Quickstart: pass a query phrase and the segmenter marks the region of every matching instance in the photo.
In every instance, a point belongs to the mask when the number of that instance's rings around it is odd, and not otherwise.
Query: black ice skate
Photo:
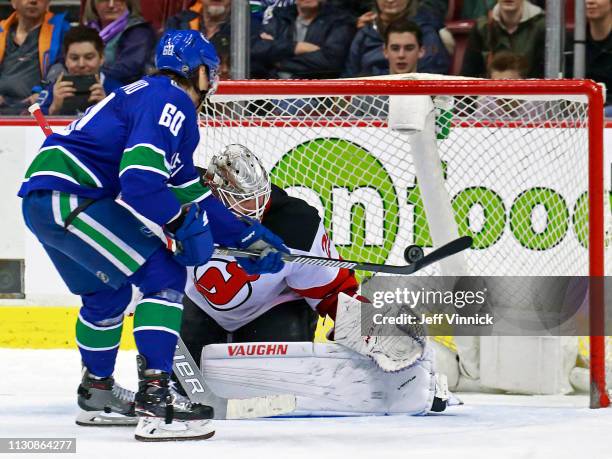
[[[215,432],[211,421],[214,413],[212,407],[198,404],[192,404],[188,399],[181,397],[169,388],[170,374],[162,372],[146,370],[146,360],[141,356],[137,356],[139,379],[139,390],[135,396],[136,412],[139,417],[139,421],[136,429],[135,438],[141,441],[177,441],[206,439],[212,437]]]
[[[136,425],[138,420],[135,413],[135,393],[118,385],[112,376],[107,378],[99,379],[92,376],[85,367],[83,371],[82,381],[78,388],[78,404],[81,410],[76,419],[77,424],[83,426],[109,426]]]

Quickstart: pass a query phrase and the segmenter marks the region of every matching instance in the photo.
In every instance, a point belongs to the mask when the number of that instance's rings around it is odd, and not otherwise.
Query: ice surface
[[[452,408],[441,414],[418,417],[397,416],[381,417],[276,419],[232,421],[216,421],[217,434],[209,441],[170,443],[143,443],[133,440],[133,427],[79,427],[73,422],[76,411],[76,391],[80,378],[79,353],[75,350],[26,350],[0,349],[0,360],[3,370],[0,380],[0,437],[77,437],[77,457],[112,459],[124,458],[209,459],[257,458],[314,459],[325,458],[374,459],[391,457],[412,459],[481,458],[612,459],[612,409],[589,410],[587,396],[523,396],[460,394],[466,405]],[[116,374],[118,381],[133,390],[136,386],[135,352],[120,352]],[[71,458],[76,455],[33,455],[1,455],[7,457]]]

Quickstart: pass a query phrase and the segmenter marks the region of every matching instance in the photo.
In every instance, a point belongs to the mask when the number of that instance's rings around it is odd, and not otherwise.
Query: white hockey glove
[[[363,355],[371,357],[382,370],[390,372],[398,371],[411,366],[424,355],[426,341],[424,337],[408,333],[398,328],[392,331],[399,336],[385,336],[390,330],[388,324],[378,325],[368,320],[369,336],[362,336],[361,309],[361,302],[359,298],[340,293],[338,297],[338,305],[334,330],[335,342],[343,345]]]

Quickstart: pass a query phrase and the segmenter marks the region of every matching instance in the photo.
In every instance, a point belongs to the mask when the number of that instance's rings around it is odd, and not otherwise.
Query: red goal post
[[[225,81],[220,83],[212,104],[203,120],[205,128],[199,163],[205,167],[207,151],[215,151],[223,143],[244,143],[260,155],[264,154],[264,163],[271,167],[278,165],[278,153],[267,159],[265,150],[310,148],[316,139],[335,139],[340,129],[347,129],[348,143],[355,144],[355,138],[368,142],[374,136],[381,149],[391,150],[395,141],[387,140],[398,132],[391,132],[386,114],[359,109],[348,109],[358,98],[365,98],[369,108],[378,105],[377,99],[388,96],[428,96],[453,98],[452,119],[448,125],[459,133],[490,127],[487,137],[480,133],[471,141],[464,135],[447,134],[443,154],[469,156],[476,145],[493,136],[487,150],[499,148],[494,157],[522,153],[511,148],[524,141],[522,148],[546,148],[557,137],[563,137],[553,148],[567,159],[564,175],[556,178],[567,181],[564,187],[580,187],[579,182],[572,182],[572,155],[584,155],[584,187],[588,189],[588,225],[582,245],[588,253],[584,268],[573,275],[589,275],[593,279],[601,279],[606,273],[606,232],[605,211],[603,87],[589,80],[496,80],[450,79],[446,77],[425,77],[428,79],[374,79],[273,81],[269,80]],[[341,217],[329,210],[327,201],[321,196],[321,208],[330,226],[334,226],[334,239],[344,240],[352,258],[365,257],[364,261],[384,262],[395,256],[396,249],[376,251],[372,247],[388,229],[386,220],[375,227],[369,241],[367,233],[368,218],[363,218],[363,240],[358,249],[355,242],[361,235],[353,234],[353,211],[356,198],[342,189],[329,194],[350,204],[348,229],[342,228]],[[604,323],[603,287],[590,289],[590,345],[591,407],[604,407],[609,405],[605,374],[606,346]],[[473,104],[486,97],[493,99],[494,112],[504,103],[513,110],[519,105],[536,101],[547,105],[537,115],[517,116],[513,119],[475,115],[477,105],[458,109],[459,104]],[[323,153],[309,149],[314,155],[308,172],[292,163],[294,169],[275,169],[282,185],[296,184],[291,175],[300,175],[305,183],[324,179]],[[569,258],[579,249],[561,247],[572,237],[580,239],[579,229],[574,228],[575,236],[565,227],[564,234],[546,234],[556,254],[550,258],[555,271],[563,258]],[[329,163],[331,169],[338,168],[340,176],[369,173],[367,164],[359,165]],[[419,168],[415,157],[404,171],[404,157],[398,157],[384,163],[388,170],[398,166],[405,177]],[[410,242],[418,243],[417,236],[428,237],[437,245],[436,234],[430,234],[416,224],[417,216],[410,216],[415,231]],[[475,180],[482,166],[482,181],[490,175],[483,171],[487,164],[478,165],[479,153],[473,155]],[[532,182],[527,178],[509,185],[518,193]],[[386,200],[382,207],[371,204],[372,214],[387,217]],[[526,239],[526,251],[530,257],[540,249]],[[496,268],[499,258],[491,258],[483,265],[488,269]],[[508,170],[508,180],[520,171],[518,167]],[[498,252],[494,241],[483,252]],[[554,131],[535,141],[534,136],[547,130]],[[457,195],[447,204],[448,210],[457,205]],[[477,263],[468,260],[466,264],[469,273]],[[532,231],[537,239],[549,230]],[[534,165],[532,175],[538,175],[542,167]],[[430,222],[428,232],[435,233],[437,227]],[[497,218],[505,222],[513,216],[504,215]],[[299,190],[310,193],[301,181]],[[575,212],[579,209],[580,197],[576,197]],[[473,173],[463,168],[457,175]],[[510,240],[507,229],[501,239]],[[570,271],[561,270],[560,275],[572,275]],[[537,113],[528,107],[522,113]],[[540,251],[546,263],[548,254]],[[541,273],[549,272],[543,263]],[[505,137],[513,137],[504,145]],[[573,149],[563,150],[565,144]],[[582,169],[582,162],[574,168]]]

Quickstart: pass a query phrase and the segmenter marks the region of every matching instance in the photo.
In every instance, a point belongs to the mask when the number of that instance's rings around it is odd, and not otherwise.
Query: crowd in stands
[[[513,0],[251,0],[250,78],[324,78],[355,77],[416,72],[499,78],[542,78],[544,74],[544,53],[546,45],[544,1]],[[81,0],[80,23],[69,24],[63,11],[50,12],[51,0],[11,0],[14,12],[0,23],[0,114],[22,115],[31,103],[38,100],[46,114],[70,115],[78,114],[116,88],[135,81],[152,70],[155,42],[165,28],[200,30],[217,47],[221,60],[221,78],[230,78],[231,0],[165,0],[141,2],[137,0]],[[586,77],[604,83],[612,90],[612,0],[585,0],[587,25],[586,56]],[[570,24],[565,76],[572,77],[573,57]],[[608,95],[607,103],[612,106],[612,98]]]

